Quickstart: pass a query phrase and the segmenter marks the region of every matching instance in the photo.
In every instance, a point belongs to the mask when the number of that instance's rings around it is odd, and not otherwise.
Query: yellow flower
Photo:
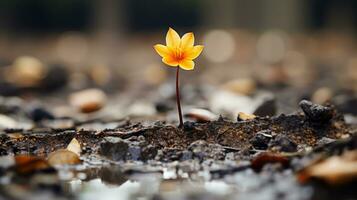
[[[194,64],[193,59],[197,58],[200,54],[204,48],[202,45],[198,45],[194,46],[194,35],[192,32],[184,34],[182,39],[174,29],[170,28],[169,29],[166,36],[166,46],[159,44],[155,45],[154,48],[157,52],[162,58],[162,62],[170,66],[175,67],[179,66],[181,68],[185,70],[194,70]]]

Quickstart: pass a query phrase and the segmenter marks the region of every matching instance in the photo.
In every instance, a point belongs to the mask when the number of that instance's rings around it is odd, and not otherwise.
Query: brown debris
[[[34,173],[34,172],[50,168],[50,166],[46,160],[40,157],[33,156],[27,155],[19,155],[15,156],[15,171],[20,174],[24,174],[25,175]]]
[[[284,167],[288,167],[289,163],[289,159],[279,154],[267,153],[261,153],[251,161],[251,165],[254,170],[259,171],[264,167],[264,165],[271,163],[279,163]]]
[[[239,112],[237,117],[237,121],[243,121],[255,119],[257,117],[253,114],[248,114],[241,112]]]
[[[47,161],[48,159],[48,163],[52,166],[61,165],[73,165],[81,163],[81,160],[80,160],[78,155],[75,153],[66,149],[61,149],[49,154]]]
[[[314,178],[322,180],[329,184],[334,185],[340,184],[352,181],[357,179],[357,150],[353,150],[355,151],[350,151],[346,152],[341,156],[333,156],[327,159],[317,163],[309,166],[303,170],[298,174],[298,179],[301,183],[305,183]]]

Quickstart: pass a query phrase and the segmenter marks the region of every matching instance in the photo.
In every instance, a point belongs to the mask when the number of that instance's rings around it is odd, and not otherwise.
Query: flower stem
[[[181,108],[180,99],[179,83],[179,71],[180,67],[177,67],[176,76],[176,97],[177,105],[179,116],[179,127],[181,128],[183,125],[183,120]]]

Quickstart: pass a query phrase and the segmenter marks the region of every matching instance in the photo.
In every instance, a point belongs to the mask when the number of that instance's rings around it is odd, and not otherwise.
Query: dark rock
[[[193,155],[194,154],[190,151],[189,151],[186,150],[182,152],[182,155],[181,160],[184,161],[184,160],[188,160],[192,159]]]
[[[156,155],[155,160],[159,160],[163,162],[174,161],[176,161],[180,159],[182,155],[182,151],[180,149],[174,148],[164,148],[166,149],[159,150]]]
[[[224,149],[221,145],[217,144],[210,144],[203,140],[197,140],[189,145],[188,150],[190,150],[193,154],[193,158],[197,158],[202,161],[202,160],[207,159],[223,160],[225,157],[225,151]]]
[[[273,98],[265,100],[261,105],[259,105],[253,113],[254,115],[259,116],[263,116],[261,117],[268,116],[273,116],[275,115],[277,110],[276,102],[277,101]]]
[[[273,147],[280,151],[287,152],[296,152],[297,150],[297,145],[286,136],[284,135],[278,135],[270,142],[269,147]]]
[[[218,122],[222,122],[226,121],[225,117],[224,117],[221,115],[220,114],[217,120]]]
[[[154,159],[157,153],[157,148],[156,148],[152,145],[147,145],[145,141],[146,140],[141,140],[137,138],[134,140],[133,138],[125,139],[126,140],[116,137],[105,137],[103,142],[100,144],[100,148],[99,153],[104,156],[112,160],[118,161],[121,160],[139,160],[146,161],[152,159]]]
[[[195,122],[187,121],[185,123],[184,121],[183,128],[186,132],[187,131],[194,130],[195,128],[196,123]]]
[[[28,112],[29,117],[34,121],[37,122],[47,119],[51,120],[55,118],[54,115],[47,110],[41,107],[36,107],[32,109]]]
[[[120,138],[116,137],[105,137],[103,142],[100,144],[100,148],[99,153],[104,156],[110,159],[115,161],[124,160],[126,159],[126,156],[129,148],[129,144],[124,140]]]
[[[306,100],[302,100],[299,104],[299,105],[305,114],[308,120],[312,122],[328,122],[333,116],[333,109],[330,107],[326,107],[321,105],[315,104],[311,102]]]
[[[135,142],[131,143],[129,143],[128,153],[127,158],[127,160],[139,160],[141,156],[141,147]]]
[[[329,138],[325,137],[322,137],[319,141],[318,139],[317,146],[323,146],[331,143],[337,141],[334,139]]]
[[[141,155],[141,159],[145,161],[154,159],[157,154],[158,150],[157,151],[157,147],[154,146],[149,144],[150,145],[145,145],[142,149]]]
[[[43,80],[42,81],[41,88],[47,91],[53,91],[57,89],[59,89],[65,86],[66,86],[67,83],[69,78],[69,74],[67,70],[64,66],[58,64],[54,64],[49,67],[49,70]]]
[[[262,150],[266,150],[268,147],[269,141],[270,141],[272,137],[271,132],[270,130],[264,130],[257,133],[256,133],[254,137],[250,139],[250,141],[252,145],[255,149]]]
[[[172,103],[165,99],[166,100],[159,101],[155,103],[155,107],[157,111],[157,112],[162,113],[168,112],[169,111],[173,109],[173,107]]]

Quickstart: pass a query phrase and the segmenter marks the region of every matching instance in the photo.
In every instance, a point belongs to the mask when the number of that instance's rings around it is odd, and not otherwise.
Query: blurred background
[[[195,72],[183,72],[183,83],[188,91],[194,91],[195,85],[210,85],[243,95],[250,96],[259,90],[281,93],[282,104],[289,102],[291,96],[295,96],[292,106],[302,98],[307,98],[319,103],[324,103],[339,95],[348,95],[343,98],[356,104],[357,78],[357,53],[356,48],[357,12],[357,2],[352,0],[291,0],[287,1],[275,0],[224,0],[220,1],[208,0],[55,0],[48,1],[35,0],[1,0],[0,5],[0,96],[20,96],[28,98],[34,94],[46,98],[50,95],[66,99],[62,92],[71,92],[93,87],[102,89],[107,95],[121,94],[128,99],[144,96],[150,91],[157,91],[151,95],[154,100],[170,96],[174,74],[172,68],[164,67],[159,56],[153,50],[153,44],[163,43],[168,27],[172,27],[181,34],[190,31],[195,32],[196,44],[206,45],[203,54],[196,61]],[[287,112],[294,109],[284,109],[280,112]],[[348,112],[356,112],[347,107]]]

